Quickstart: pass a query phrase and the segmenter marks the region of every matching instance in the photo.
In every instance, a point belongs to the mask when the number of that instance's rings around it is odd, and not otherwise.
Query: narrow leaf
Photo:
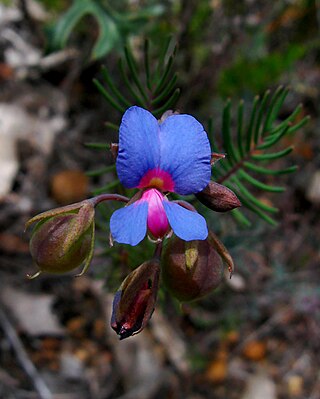
[[[124,64],[122,59],[120,57],[119,62],[119,68],[124,82],[133,98],[135,99],[137,105],[141,106],[145,108],[146,108],[146,104],[144,100],[137,94],[135,90],[134,90],[125,70]]]
[[[263,131],[261,125],[264,114],[266,110],[267,103],[270,96],[270,90],[266,91],[261,101],[257,115],[257,117],[254,130],[254,143],[257,144],[260,138]]]
[[[151,83],[150,70],[149,51],[149,43],[148,39],[146,39],[144,45],[144,61],[146,77],[146,81],[148,89],[151,90]]]
[[[243,118],[244,106],[244,102],[242,99],[239,103],[238,109],[238,113],[237,118],[238,116],[237,123],[238,127],[237,134],[237,141],[240,157],[243,157],[244,155],[243,144]]]
[[[165,111],[172,108],[173,106],[177,101],[180,95],[180,90],[181,89],[177,88],[172,95],[167,101],[164,105],[157,109],[152,111],[153,115],[157,116],[161,116]]]
[[[105,99],[117,110],[121,113],[123,113],[125,112],[125,108],[123,108],[120,104],[116,102],[113,98],[103,86],[97,79],[94,79],[93,82],[96,86]]]
[[[271,135],[273,136],[269,140],[262,144],[256,147],[258,149],[256,150],[261,150],[269,148],[274,145],[281,140],[281,138],[287,134],[289,130],[289,125],[287,125],[276,135]]]
[[[273,186],[265,184],[254,178],[247,173],[243,170],[239,170],[237,173],[238,176],[243,179],[250,183],[256,187],[263,190],[270,192],[281,192],[285,191],[285,188],[277,186]]]
[[[291,134],[295,132],[308,123],[310,119],[310,116],[305,116],[303,119],[296,124],[290,127],[288,131],[289,134]]]
[[[255,197],[241,182],[241,181],[234,176],[231,180],[231,181],[235,183],[240,193],[255,205],[259,208],[265,211],[273,213],[277,213],[278,209],[274,207],[268,205],[264,203]]]
[[[259,217],[263,219],[268,223],[273,226],[277,226],[278,223],[272,218],[263,211],[254,206],[252,203],[243,197],[244,196],[239,195],[239,198],[244,206],[245,206],[250,210],[257,214]]]
[[[133,56],[129,48],[130,47],[125,47],[125,55],[128,66],[129,69],[132,75],[133,80],[135,83],[143,98],[145,102],[148,102],[148,98],[143,86],[140,81],[138,74],[138,69]]]
[[[277,127],[271,128],[269,130],[270,134],[268,137],[278,133],[284,126],[286,126],[295,120],[295,119],[300,113],[302,109],[302,104],[299,104],[289,117],[288,117],[276,126]]]
[[[118,131],[119,129],[119,125],[113,123],[108,121],[107,123],[106,121],[104,125],[109,128],[113,130]]]
[[[294,147],[292,146],[289,147],[281,151],[273,153],[261,154],[254,154],[250,157],[253,159],[259,161],[272,160],[277,159],[283,157],[287,155],[292,151]]]
[[[157,97],[153,100],[151,102],[152,105],[156,105],[158,104],[170,95],[176,84],[177,79],[177,75],[174,75],[170,81],[166,86],[166,87],[158,97]]]
[[[169,47],[172,40],[172,38],[170,35],[165,42],[159,58],[158,63],[156,74],[156,79],[158,80],[163,70],[166,56],[168,52]]]
[[[249,124],[247,131],[246,144],[246,150],[247,152],[250,151],[253,135],[253,131],[256,115],[257,110],[259,102],[259,96],[256,96],[254,99],[253,106],[251,114],[251,116]]]
[[[277,118],[279,114],[279,112],[288,94],[289,90],[289,88],[284,88],[283,91],[280,92],[278,97],[271,109],[270,121],[273,123]],[[265,130],[266,133],[269,130]]]
[[[279,175],[291,173],[295,172],[298,168],[297,166],[292,166],[287,168],[276,170],[274,170],[258,166],[250,162],[244,162],[244,166],[248,169],[253,171],[259,173],[267,175]]]
[[[264,132],[269,132],[272,128],[272,123],[273,125],[275,119],[274,118],[273,110],[276,103],[283,92],[284,91],[284,87],[280,85],[274,93],[271,99],[266,117],[263,129]]]
[[[104,65],[101,70],[102,71],[102,75],[104,79],[108,85],[111,91],[117,98],[120,103],[123,103],[126,107],[130,107],[132,105],[122,94],[117,88],[113,82],[109,74],[108,70]]]
[[[167,64],[161,78],[160,78],[159,82],[156,87],[154,91],[154,94],[157,95],[160,93],[163,88],[170,73],[172,69],[173,65],[174,56],[170,56]]]
[[[231,214],[238,223],[243,226],[249,228],[252,224],[248,218],[238,209],[235,209],[231,211]]]

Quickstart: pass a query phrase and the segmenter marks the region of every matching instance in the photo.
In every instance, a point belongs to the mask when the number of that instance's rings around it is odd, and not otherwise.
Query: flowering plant
[[[61,273],[75,269],[83,264],[82,274],[88,269],[94,252],[95,230],[95,208],[100,202],[113,200],[124,202],[125,206],[115,211],[110,217],[110,242],[137,246],[146,236],[155,244],[154,257],[145,261],[125,278],[114,298],[111,326],[122,339],[138,333],[145,327],[153,312],[162,275],[162,282],[173,296],[182,301],[191,301],[206,295],[221,283],[224,262],[231,275],[234,267],[232,258],[222,243],[208,227],[205,218],[198,213],[193,205],[180,199],[170,201],[170,195],[194,195],[200,202],[213,211],[222,212],[232,211],[233,216],[244,225],[250,225],[249,219],[237,209],[241,204],[272,225],[276,222],[268,213],[275,213],[277,209],[258,199],[246,185],[268,192],[282,192],[283,188],[260,181],[259,175],[275,176],[296,171],[296,166],[276,170],[255,164],[260,162],[267,163],[283,157],[292,151],[292,146],[277,152],[269,152],[270,148],[276,144],[288,133],[292,134],[307,122],[308,116],[294,122],[301,110],[301,105],[285,120],[277,124],[278,114],[289,90],[280,87],[272,97],[268,91],[261,100],[255,98],[248,124],[244,121],[243,102],[238,107],[238,126],[235,141],[231,131],[231,102],[224,107],[222,131],[223,151],[211,140],[211,150],[208,135],[212,136],[212,122],[208,124],[207,134],[202,124],[190,115],[167,111],[175,104],[180,90],[175,88],[176,74],[171,77],[172,55],[165,64],[164,58],[160,59],[163,70],[157,68],[155,80],[151,77],[147,45],[145,49],[146,81],[147,91],[139,80],[137,66],[129,48],[125,48],[125,55],[136,89],[129,88],[135,99],[130,101],[116,88],[105,68],[103,74],[113,96],[99,81],[94,81],[98,88],[111,105],[123,114],[119,129],[112,122],[107,125],[119,131],[119,144],[111,144],[110,149],[116,159],[116,168],[119,181],[125,188],[137,190],[131,199],[122,195],[106,193],[109,187],[99,188],[99,195],[76,204],[45,212],[30,219],[26,226],[37,223],[32,233],[30,244],[31,254],[39,270],[29,278],[37,277],[41,272]],[[91,145],[97,148],[105,148],[105,143]]]
[[[79,203],[41,214],[31,219],[27,225],[38,222],[33,232],[30,245],[32,255],[40,270],[32,277],[38,276],[42,271],[59,272],[72,270],[85,261],[84,272],[88,267],[93,254],[94,236],[94,207],[103,200],[118,200],[127,202],[126,206],[115,211],[110,220],[111,241],[134,246],[140,243],[146,235],[157,245],[153,260],[146,262],[128,276],[116,294],[113,309],[112,326],[122,339],[141,331],[152,314],[157,294],[160,270],[160,262],[163,240],[171,238],[173,232],[180,240],[197,243],[208,238],[208,228],[205,220],[192,205],[180,200],[169,201],[168,196],[172,192],[184,195],[199,193],[204,190],[205,203],[212,207],[215,199],[215,188],[210,184],[211,165],[217,158],[217,154],[212,155],[208,138],[203,126],[192,116],[167,112],[159,121],[148,111],[136,105],[128,109],[123,116],[119,131],[119,142],[117,149],[116,168],[121,183],[127,188],[137,188],[138,192],[130,199],[114,194],[101,195]],[[211,254],[212,262],[198,268],[198,243],[190,264],[189,254],[176,266],[190,271],[180,277],[181,283],[187,287],[196,285],[198,294],[181,296],[180,287],[175,291],[169,277],[167,285],[171,287],[171,292],[179,298],[196,299],[214,288],[221,279],[221,256],[228,263],[230,272],[233,266],[225,248],[215,240],[213,244],[208,240],[205,247],[201,246],[201,256]],[[240,202],[232,191],[219,185],[220,194],[219,211],[223,210],[225,197],[226,210],[238,207]],[[201,277],[194,279],[192,268]],[[213,270],[212,284],[207,277]]]

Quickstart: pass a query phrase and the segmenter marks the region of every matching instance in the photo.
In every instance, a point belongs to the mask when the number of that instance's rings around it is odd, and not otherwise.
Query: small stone
[[[266,354],[266,343],[263,341],[252,341],[248,343],[244,347],[243,351],[243,355],[248,359],[254,361],[259,361],[265,358]]]
[[[247,385],[244,393],[241,397],[241,399],[277,399],[276,390],[276,386],[274,382],[270,377],[265,370],[260,370],[253,375],[249,377],[247,381]]]
[[[210,363],[205,375],[207,380],[215,384],[220,384],[224,382],[226,378],[227,374],[227,363],[226,358],[222,357],[221,357],[214,360]]]
[[[289,396],[294,398],[301,397],[302,397],[303,393],[303,380],[301,376],[297,375],[291,375],[288,379],[287,384]]]
[[[320,204],[320,171],[316,171],[313,175],[309,184],[308,187],[306,195],[309,201],[316,204]]]
[[[60,366],[61,374],[65,377],[69,379],[75,379],[77,380],[83,378],[84,374],[84,365],[82,360],[75,355],[71,353],[67,352],[65,352],[61,354],[60,362]]]

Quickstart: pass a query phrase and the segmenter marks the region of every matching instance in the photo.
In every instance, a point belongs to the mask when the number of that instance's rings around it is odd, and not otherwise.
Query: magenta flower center
[[[149,189],[144,192],[140,201],[147,201],[148,205],[147,226],[151,234],[156,238],[162,238],[167,232],[169,228],[169,224],[163,205],[163,201],[167,199],[156,189]]]
[[[168,191],[173,192],[174,190],[174,183],[172,178],[170,174],[167,172],[158,168],[154,168],[156,169],[148,170],[145,174],[141,179],[138,188],[144,188],[153,187],[158,189],[159,190],[164,191]]]

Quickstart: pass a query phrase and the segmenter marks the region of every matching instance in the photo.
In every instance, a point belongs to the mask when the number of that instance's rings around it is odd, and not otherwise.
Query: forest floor
[[[37,43],[27,22],[17,11],[11,15],[0,14],[0,28],[3,34],[0,40],[0,199],[0,398],[81,399],[131,398],[188,399],[222,398],[235,399],[320,399],[320,293],[319,242],[320,232],[319,213],[320,205],[319,110],[314,106],[320,98],[320,69],[315,67],[303,72],[313,81],[314,91],[296,95],[305,105],[305,113],[311,113],[311,123],[291,141],[296,147],[289,162],[300,165],[300,171],[286,180],[287,190],[278,196],[279,226],[274,229],[257,226],[255,230],[236,233],[233,239],[238,242],[232,252],[237,268],[231,281],[226,278],[218,291],[196,304],[183,305],[179,311],[171,304],[167,309],[158,307],[148,327],[135,337],[120,342],[109,326],[112,295],[93,272],[76,279],[72,273],[61,276],[44,275],[29,281],[26,274],[36,272],[28,248],[29,231],[24,233],[24,225],[28,219],[39,212],[88,197],[93,189],[104,184],[111,176],[89,179],[84,172],[110,164],[112,156],[102,151],[95,152],[83,144],[89,142],[111,142],[114,138],[107,135],[104,126],[109,109],[91,82],[99,72],[98,62],[81,68],[81,55],[75,50],[65,50],[51,58],[42,53],[41,42]],[[111,259],[95,257],[91,268],[98,268]]]

